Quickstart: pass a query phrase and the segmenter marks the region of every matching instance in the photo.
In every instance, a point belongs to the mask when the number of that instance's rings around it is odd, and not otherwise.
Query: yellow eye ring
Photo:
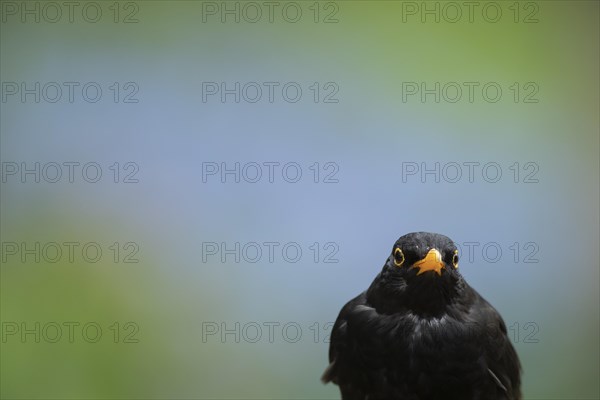
[[[454,253],[452,261],[452,263],[455,269],[459,268],[458,267],[459,258],[458,254],[458,250],[455,250]]]
[[[400,248],[396,248],[393,255],[394,257],[394,264],[399,267],[404,263],[405,259],[405,257],[401,249]]]

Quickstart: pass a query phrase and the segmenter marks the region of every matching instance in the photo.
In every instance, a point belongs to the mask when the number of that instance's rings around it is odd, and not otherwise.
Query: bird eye
[[[452,261],[454,268],[458,268],[459,257],[458,254],[458,250],[455,250],[454,253]]]
[[[400,248],[396,248],[394,251],[394,264],[399,267],[404,263],[405,259],[405,257],[401,249]]]

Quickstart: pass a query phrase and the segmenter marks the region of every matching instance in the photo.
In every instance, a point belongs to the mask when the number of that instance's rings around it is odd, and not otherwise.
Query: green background
[[[0,81],[33,86],[35,82],[98,82],[104,93],[97,103],[84,101],[78,88],[72,104],[63,97],[56,103],[8,94],[4,85],[0,119],[3,173],[10,163],[95,162],[102,166],[102,180],[90,184],[77,175],[73,183],[6,175],[0,195],[2,249],[1,282],[1,397],[9,399],[54,398],[339,399],[338,388],[318,381],[327,363],[327,337],[330,325],[345,302],[366,288],[381,268],[395,240],[404,233],[421,230],[440,232],[462,245],[461,272],[502,314],[523,364],[523,389],[526,399],[595,399],[599,398],[599,261],[599,5],[598,1],[477,2],[471,22],[463,3],[382,1],[292,2],[288,19],[298,7],[303,13],[297,22],[289,22],[280,12],[289,2],[279,2],[271,23],[261,1],[262,17],[255,23],[245,2],[143,1],[117,3],[117,18],[113,1],[96,1],[103,13],[95,23],[86,21],[81,12],[87,2],[79,2],[70,23],[65,6],[59,19],[43,2],[2,2]],[[203,182],[202,163],[296,162],[302,166],[302,180],[290,184],[278,174],[271,184],[264,175],[258,183],[221,181],[217,174]],[[203,82],[241,82],[296,82],[304,91],[298,103],[287,102],[277,90],[272,104],[264,96],[255,103],[211,96],[203,103]],[[262,242],[299,243],[304,254],[297,263],[288,262],[278,252],[271,263],[264,254],[258,262],[211,256],[203,260],[202,243]],[[6,243],[71,242],[98,242],[104,253],[99,263],[85,262],[78,252],[72,264],[64,257],[57,263],[7,253]],[[471,102],[466,92],[454,103],[451,84],[436,103],[434,95],[405,95],[406,82],[427,85],[478,82]],[[478,161],[472,183],[463,168],[461,179],[401,174],[408,164],[431,168]],[[111,164],[133,162],[139,167],[135,183],[113,183]],[[314,183],[311,167],[317,161],[322,175],[326,162],[336,163],[338,183]],[[88,343],[80,329],[90,321],[103,329],[97,343]],[[497,102],[487,101],[480,89],[489,81],[503,89]],[[480,171],[486,163],[498,163],[503,173],[495,184]],[[33,329],[40,322],[40,342],[33,335],[5,334],[10,327]],[[137,263],[123,263],[127,241],[138,245]],[[137,84],[136,103],[123,103],[127,81]],[[495,263],[481,249],[494,242],[503,252]],[[323,263],[328,241],[337,245],[336,263]],[[323,103],[328,81],[338,88],[334,103]],[[47,341],[54,323],[64,327],[57,343]],[[207,328],[222,325],[236,333],[207,335]],[[240,8],[239,24],[231,14],[221,21],[220,10]],[[31,13],[21,20],[22,7],[41,10],[39,23]],[[71,343],[64,322],[80,323]],[[536,166],[535,182],[526,182],[526,164]],[[122,250],[116,263],[109,246],[116,241]],[[117,81],[121,91],[117,104],[109,87]],[[464,250],[469,242],[479,243],[472,258]],[[310,246],[316,241],[321,249],[316,263]],[[316,81],[321,89],[317,103],[310,88]],[[202,13],[214,4],[217,15]],[[534,248],[533,263],[523,262]],[[436,7],[440,15],[422,13]],[[509,168],[517,161],[520,175]],[[272,342],[267,323],[275,327]],[[463,14],[454,18],[457,3]],[[297,325],[303,330],[294,343]]]

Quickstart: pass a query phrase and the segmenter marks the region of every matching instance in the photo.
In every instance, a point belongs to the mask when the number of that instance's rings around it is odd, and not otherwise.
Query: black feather
[[[347,303],[340,312],[332,331],[329,353],[330,363],[322,377],[323,383],[332,382],[339,385],[343,400],[355,399],[466,400],[521,400],[520,385],[521,366],[516,353],[506,333],[506,327],[499,313],[468,284],[452,264],[452,257],[456,248],[452,241],[444,235],[420,232],[403,236],[396,243],[381,272],[366,291]],[[418,275],[419,269],[412,265],[425,257],[430,249],[438,249],[443,261],[441,275],[431,270]],[[393,252],[397,246],[402,249],[405,259],[401,266],[394,265]]]

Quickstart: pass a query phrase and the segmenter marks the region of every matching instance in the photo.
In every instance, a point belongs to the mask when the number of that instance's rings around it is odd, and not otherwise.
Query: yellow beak
[[[434,271],[441,276],[441,271],[443,267],[444,263],[442,262],[442,258],[440,252],[436,249],[430,249],[426,256],[421,260],[412,265],[419,268],[417,275],[419,275],[427,271]]]

